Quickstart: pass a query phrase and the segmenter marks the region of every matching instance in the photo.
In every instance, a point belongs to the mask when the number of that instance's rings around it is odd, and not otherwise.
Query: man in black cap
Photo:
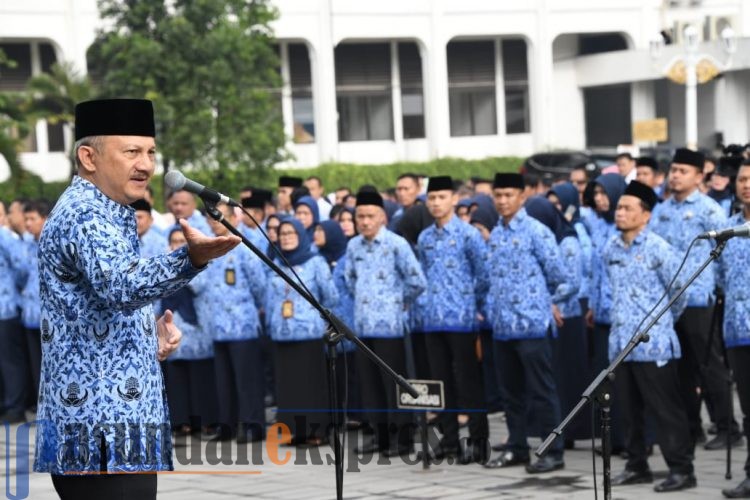
[[[293,215],[294,211],[292,198],[292,194],[295,189],[299,188],[303,185],[303,181],[300,177],[286,176],[280,176],[278,182],[278,192],[277,190],[278,205],[277,209],[279,214],[284,215]]]
[[[710,451],[726,447],[727,433],[731,433],[731,442],[737,444],[742,438],[730,409],[730,394],[728,388],[729,373],[724,365],[717,337],[709,346],[710,332],[714,308],[716,281],[716,265],[712,264],[702,272],[686,292],[688,299],[687,307],[675,323],[683,354],[678,364],[682,384],[681,389],[691,427],[691,434],[695,442],[705,437],[700,418],[701,394],[705,397],[718,430],[718,435],[704,445]],[[668,242],[680,253],[686,252],[692,241],[701,233],[726,227],[727,221],[723,210],[716,202],[700,192],[699,187],[703,179],[704,154],[681,147],[675,153],[669,173],[670,198],[654,207],[649,228]],[[705,240],[698,240],[688,256],[683,273],[688,277],[697,270],[709,256],[712,244]]]
[[[647,410],[656,424],[656,440],[669,467],[669,477],[654,488],[658,493],[696,487],[696,480],[693,474],[692,451],[688,421],[680,394],[677,360],[680,356],[680,346],[673,324],[685,306],[687,298],[683,295],[649,332],[649,342],[638,345],[617,369],[615,383],[625,435],[625,445],[628,455],[625,470],[613,479],[613,485],[620,485],[652,482],[653,477],[648,464],[645,437],[644,415]],[[650,310],[664,294],[679,265],[679,259],[674,249],[659,236],[646,229],[657,198],[651,187],[634,180],[627,187],[618,202],[615,214],[615,223],[620,233],[606,243],[602,255],[612,292],[612,324],[609,337],[609,360],[614,359],[626,346],[637,329],[642,318],[633,312]],[[673,296],[681,285],[678,281],[669,291]]]
[[[250,213],[251,217],[244,213],[242,215],[240,230],[246,238],[252,242],[257,247],[265,252],[268,247],[268,242],[258,228],[263,226],[265,219],[265,208],[271,197],[271,192],[267,190],[258,188],[253,188],[250,196],[241,197],[241,204],[243,209]]]
[[[404,314],[426,287],[425,278],[418,261],[406,240],[387,229],[382,197],[377,192],[360,191],[357,196],[355,218],[359,234],[349,241],[344,269],[346,285],[354,299],[354,330],[368,346],[398,373],[404,373],[406,366],[404,339]],[[387,456],[407,455],[413,448],[413,430],[411,414],[397,410],[396,387],[392,380],[359,351],[357,359],[364,408],[377,410],[367,417],[375,432],[375,440],[360,447],[359,452],[380,451]],[[381,409],[389,409],[386,414]]]
[[[486,247],[479,231],[459,219],[454,213],[454,207],[458,200],[451,176],[436,176],[429,179],[427,191],[427,207],[436,222],[421,233],[418,240],[417,253],[427,279],[427,286],[423,298],[421,325],[425,335],[427,356],[431,377],[443,381],[445,390],[445,408],[450,411],[438,413],[438,422],[444,433],[435,457],[458,456],[461,462],[477,461],[484,462],[488,459],[487,441],[489,434],[487,415],[484,408],[481,368],[476,355],[477,322],[476,317],[487,290]],[[458,415],[455,410],[460,407],[469,411],[470,448],[460,450]]]
[[[553,316],[553,303],[567,299],[578,292],[577,287],[566,283],[567,274],[555,236],[548,227],[528,215],[523,207],[525,201],[523,176],[516,174],[497,174],[493,186],[495,206],[502,219],[490,234],[487,262],[490,283],[485,305],[486,315],[493,330],[495,361],[503,393],[509,436],[505,449],[500,456],[485,465],[490,468],[515,466],[525,464],[528,473],[543,473],[563,468],[563,439],[557,439],[546,455],[533,464],[529,464],[528,425],[526,414],[529,401],[533,401],[538,418],[540,437],[545,438],[560,421],[560,409],[553,369],[551,339]]]
[[[639,157],[636,161],[636,180],[650,187],[656,192],[660,185],[659,178],[659,169],[658,162],[652,157]]]
[[[83,102],[76,106],[75,151],[78,172],[50,215],[40,240],[39,269],[41,288],[41,337],[43,354],[34,471],[51,473],[54,486],[62,499],[127,498],[152,499],[156,497],[156,475],[144,473],[172,469],[171,434],[159,362],[177,348],[181,335],[169,310],[155,322],[152,302],[183,287],[214,258],[223,255],[240,243],[237,237],[209,238],[181,220],[187,245],[171,253],[145,259],[139,258],[135,216],[129,204],[142,199],[155,167],[155,131],[152,102],[144,100],[116,99]],[[134,473],[104,475],[100,472]]]

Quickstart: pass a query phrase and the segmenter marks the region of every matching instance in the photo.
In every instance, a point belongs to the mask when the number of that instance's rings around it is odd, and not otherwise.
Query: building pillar
[[[313,91],[315,124],[315,139],[319,153],[319,162],[329,162],[338,160],[338,116],[336,98],[335,62],[334,45],[332,33],[332,13],[329,2],[323,2],[319,14],[319,26],[320,35],[317,41],[308,46],[311,65],[311,75]]]

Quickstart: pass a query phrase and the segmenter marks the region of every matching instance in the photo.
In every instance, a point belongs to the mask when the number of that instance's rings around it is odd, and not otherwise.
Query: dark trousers
[[[367,413],[366,418],[375,432],[376,440],[381,449],[396,446],[411,446],[413,442],[413,433],[415,429],[411,412],[398,410],[397,406],[395,381],[384,372],[360,351],[357,351],[357,367],[359,371],[363,406]],[[387,364],[398,373],[405,373],[406,369],[404,338],[366,338],[362,341],[372,350]]]
[[[737,386],[741,410],[743,415],[743,430],[749,444],[750,442],[750,346],[743,346],[727,349],[727,353]],[[745,470],[746,476],[750,478],[750,450],[745,462]]]
[[[482,350],[482,359],[481,361],[484,384],[485,400],[486,407],[490,413],[504,410],[498,374],[495,364],[494,357],[494,350],[492,334],[492,330],[482,330],[480,333],[480,338]]]
[[[26,337],[29,360],[28,364],[31,375],[31,381],[32,385],[30,389],[30,396],[35,406],[38,399],[40,379],[42,350],[41,349],[41,334],[39,328],[25,328]]]
[[[26,355],[26,342],[25,333],[17,318],[6,320],[0,320],[0,377],[3,387],[3,405],[6,412],[16,415],[23,415],[26,407],[28,361]]]
[[[157,474],[127,474],[85,475],[81,476],[71,475],[52,475],[51,477],[56,491],[61,500],[98,500],[102,499],[113,500],[155,500],[157,496]]]
[[[510,450],[519,455],[528,455],[527,428],[526,414],[528,403],[536,414],[541,438],[544,439],[560,421],[560,408],[552,361],[552,349],[548,338],[500,341],[494,341],[495,362],[500,377],[509,435],[507,445]],[[551,456],[562,457],[564,442],[558,438],[550,449]]]
[[[737,425],[729,411],[729,399],[730,395],[728,387],[729,373],[723,363],[718,336],[714,337],[709,347],[709,341],[713,307],[687,307],[675,325],[682,352],[682,356],[678,363],[683,403],[687,411],[691,434],[694,440],[701,432],[700,406],[701,400],[696,388],[701,387],[701,392],[710,403],[717,428],[723,432],[730,428],[736,429]],[[704,363],[708,353],[708,363]]]
[[[483,443],[488,439],[489,433],[487,414],[484,405],[484,396],[481,369],[476,353],[476,335],[472,333],[434,332],[425,335],[431,378],[443,381],[446,411],[438,413],[438,422],[443,434],[441,444],[445,449],[457,448],[459,444],[459,429],[457,409],[468,410],[470,438],[472,442]]]
[[[214,341],[214,348],[215,355],[214,362],[216,377],[216,391],[218,399],[219,419],[220,424],[232,426],[238,423],[243,424],[253,424],[254,428],[265,429],[264,389],[262,365],[259,343],[257,339],[236,341]],[[260,438],[264,436],[253,436],[253,438]]]
[[[164,363],[166,374],[165,378],[172,428],[187,424],[194,431],[199,431],[201,426],[208,426],[217,422],[218,417],[216,384],[214,362],[213,358],[198,360],[170,360]]]
[[[561,415],[565,416],[580,400],[583,393],[591,381],[589,374],[590,370],[587,349],[587,341],[584,320],[582,316],[564,318],[564,325],[560,327],[557,338],[553,339],[553,357],[561,411]],[[566,429],[564,436],[565,441],[591,438],[591,425],[590,412],[584,410],[574,419]]]
[[[630,471],[642,472],[648,470],[645,429],[645,410],[648,409],[656,427],[656,440],[671,473],[691,474],[693,470],[693,446],[690,436],[688,420],[679,391],[678,363],[670,360],[665,366],[659,367],[653,362],[624,362],[616,369],[615,386],[621,406],[621,414],[625,431],[625,445],[629,455],[626,467]]]

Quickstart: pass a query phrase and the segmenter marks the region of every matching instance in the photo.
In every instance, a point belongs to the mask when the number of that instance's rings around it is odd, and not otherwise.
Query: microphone
[[[750,222],[746,222],[746,223],[735,227],[723,230],[714,230],[705,232],[698,236],[699,239],[714,239],[718,241],[724,241],[736,237],[741,237],[745,238],[750,237]]]
[[[173,191],[184,190],[197,195],[205,201],[216,203],[224,203],[230,206],[239,207],[239,204],[227,196],[190,179],[186,178],[182,173],[176,170],[170,170],[164,177],[165,184]]]

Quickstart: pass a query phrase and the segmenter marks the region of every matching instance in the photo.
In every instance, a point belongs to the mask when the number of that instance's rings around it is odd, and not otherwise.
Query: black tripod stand
[[[383,370],[399,385],[414,398],[418,397],[418,392],[402,376],[397,373],[373,352],[334,314],[324,307],[320,303],[308,290],[278,267],[268,256],[254,245],[239,231],[231,224],[225,220],[221,211],[217,210],[215,203],[204,200],[207,214],[220,223],[232,234],[239,237],[246,246],[305,300],[322,315],[328,325],[327,329],[323,337],[328,347],[328,364],[330,411],[334,429],[334,452],[336,487],[336,493],[337,499],[343,499],[343,451],[341,446],[340,435],[342,425],[336,386],[336,345],[344,338],[353,342],[366,356]]]
[[[604,500],[611,500],[611,461],[609,401],[611,401],[611,391],[609,386],[614,377],[615,370],[641,342],[648,342],[649,338],[648,333],[659,320],[664,315],[686,290],[709,265],[720,256],[726,244],[726,239],[718,242],[715,248],[711,250],[709,258],[702,265],[688,280],[656,315],[643,330],[636,332],[625,347],[610,364],[607,368],[601,371],[582,394],[581,399],[560,424],[549,435],[535,453],[539,457],[543,456],[555,440],[563,433],[565,429],[587,403],[594,399],[598,402],[601,415],[602,435],[602,455]]]

